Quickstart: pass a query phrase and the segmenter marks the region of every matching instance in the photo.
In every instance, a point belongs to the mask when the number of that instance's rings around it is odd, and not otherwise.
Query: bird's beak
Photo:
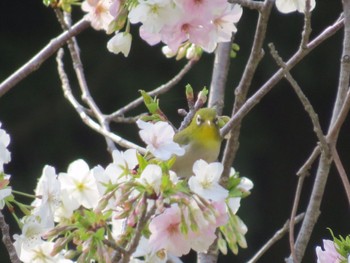
[[[212,121],[211,120],[207,120],[207,123],[210,127],[212,125]]]

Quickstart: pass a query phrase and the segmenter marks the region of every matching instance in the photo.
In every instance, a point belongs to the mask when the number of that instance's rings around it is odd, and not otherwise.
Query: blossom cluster
[[[110,51],[116,53],[122,52],[126,57],[130,51],[131,37],[128,25],[124,32],[119,32],[125,24],[141,24],[139,31],[140,37],[150,45],[154,45],[161,42],[168,47],[167,56],[171,53],[176,54],[180,47],[186,43],[190,43],[203,49],[208,52],[213,52],[219,42],[227,42],[231,40],[232,33],[237,31],[235,24],[238,22],[242,14],[242,8],[238,5],[234,4],[230,4],[225,0],[205,0],[201,1],[185,0],[143,0],[137,1],[105,0],[85,0],[82,5],[82,9],[87,13],[86,17],[91,23],[94,28],[98,30],[102,29],[110,33],[116,30],[116,35],[110,40],[107,46]]]
[[[82,9],[87,13],[85,17],[91,22],[92,27],[98,30],[104,30],[109,34],[115,32],[115,36],[111,38],[107,45],[108,50],[116,54],[123,53],[127,57],[131,49],[132,36],[130,33],[130,24],[141,24],[139,28],[139,36],[150,45],[155,45],[159,43],[165,44],[162,50],[167,57],[171,57],[176,56],[182,58],[185,54],[187,58],[194,58],[203,50],[210,53],[214,51],[218,43],[230,41],[233,33],[237,31],[236,25],[239,21],[242,15],[242,9],[240,5],[236,4],[231,4],[226,0],[136,0],[85,0],[82,4]],[[276,6],[279,11],[283,13],[288,13],[296,11],[301,12],[305,12],[306,6],[306,0],[276,0]],[[315,0],[310,0],[310,10],[313,10],[315,6]]]
[[[188,179],[179,178],[170,168],[176,155],[183,154],[181,147],[172,141],[174,133],[170,125],[166,122],[148,123],[139,121],[141,138],[147,143],[148,150],[159,158],[150,160],[133,149],[122,151],[115,150],[112,155],[113,161],[105,167],[98,165],[92,168],[82,159],[75,160],[69,165],[66,172],[57,173],[55,168],[48,165],[44,167],[35,190],[35,197],[30,209],[22,207],[26,214],[19,222],[22,232],[14,236],[17,254],[22,262],[58,262],[67,263],[75,261],[88,262],[95,260],[108,263],[116,249],[111,244],[125,248],[137,233],[141,235],[137,248],[132,254],[130,262],[166,262],[169,258],[176,262],[176,258],[186,254],[192,249],[198,252],[205,252],[217,237],[217,229],[221,232],[219,236],[222,251],[227,252],[222,244],[226,244],[236,254],[239,246],[243,248],[247,246],[245,238],[247,227],[237,215],[241,199],[247,195],[253,186],[252,182],[246,178],[242,178],[232,169],[227,189],[218,184],[223,167],[220,162],[208,163],[199,159],[193,166],[193,176]],[[156,140],[154,136],[161,131],[164,135]]]
[[[317,263],[350,263],[350,235],[349,235],[345,238],[342,237],[338,238],[334,237],[333,233],[331,232],[333,236],[334,241],[330,240],[323,240],[323,249],[319,246],[316,247]]]

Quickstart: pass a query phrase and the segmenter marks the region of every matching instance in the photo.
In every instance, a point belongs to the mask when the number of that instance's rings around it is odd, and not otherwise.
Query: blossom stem
[[[37,197],[35,195],[29,194],[15,190],[12,190],[12,193],[23,196],[35,199]]]

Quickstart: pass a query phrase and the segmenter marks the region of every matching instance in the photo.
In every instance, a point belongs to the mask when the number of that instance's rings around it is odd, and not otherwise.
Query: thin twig
[[[80,89],[82,93],[82,99],[88,106],[98,121],[101,127],[105,130],[110,131],[109,123],[104,116],[92,97],[89,90],[84,72],[83,65],[80,56],[80,50],[76,39],[77,38],[73,37],[68,40],[68,48],[72,59],[73,65],[78,81]],[[71,25],[71,19],[70,14],[66,13],[63,14],[61,10],[56,8],[55,12],[59,22],[63,30],[69,29]],[[112,153],[116,148],[113,142],[109,137],[105,136],[108,152]]]
[[[238,125],[240,122],[260,101],[284,76],[284,70],[279,69],[266,83],[245,102],[229,121],[220,131],[221,136],[224,137],[231,130],[233,126]],[[340,29],[343,27],[343,19],[341,18],[334,23],[323,31],[307,45],[307,49],[302,50],[298,50],[286,63],[286,69],[290,70],[296,65],[307,55],[315,48],[322,43],[327,39],[332,36]]]
[[[231,116],[233,117],[245,102],[250,87],[257,68],[264,54],[263,48],[262,49],[266,34],[268,22],[270,16],[271,10],[275,2],[270,0],[265,0],[263,6],[263,7],[260,11],[256,29],[253,43],[250,55],[244,71],[240,81],[235,91],[235,99]],[[226,142],[223,158],[224,171],[221,177],[223,181],[227,180],[231,166],[235,157],[236,153],[238,149],[239,142],[240,128],[240,122],[237,122],[235,127],[231,126],[231,128],[227,130],[227,134],[230,130],[231,134],[230,139]],[[225,137],[226,133],[222,137],[223,138]]]
[[[141,213],[141,215],[138,221],[134,235],[130,243],[127,253],[124,254],[122,260],[121,258],[121,263],[128,263],[132,254],[134,253],[137,247],[139,242],[142,235],[142,231],[148,222],[149,220],[154,214],[156,210],[156,206],[154,203],[152,206],[147,213],[147,201],[145,196],[144,198],[143,203],[143,209]]]
[[[228,0],[229,3],[233,3],[238,4],[244,7],[246,7],[252,9],[258,9],[256,10],[261,11],[263,7],[263,3],[261,2],[249,0]]]
[[[247,263],[253,263],[257,262],[258,259],[262,257],[265,252],[269,250],[271,246],[275,244],[276,242],[282,238],[289,229],[289,222],[290,220],[288,219],[281,229],[278,230],[264,245]],[[303,213],[295,217],[294,222],[294,224],[296,224],[300,222],[303,219],[304,215]]]
[[[8,224],[5,221],[4,214],[3,216],[2,211],[0,211],[0,227],[2,234],[2,241],[4,244],[9,254],[10,259],[12,263],[19,263],[22,261],[20,261],[15,248],[12,242]]]
[[[311,235],[320,213],[320,208],[332,161],[332,156],[322,152],[316,174],[313,187],[308,205],[306,211],[305,217],[298,235],[295,245],[295,249],[298,262],[302,260],[307,246],[309,242]],[[331,146],[336,145],[337,137],[338,139],[339,130],[335,131],[335,135],[330,142],[328,135],[329,135],[334,124],[340,115],[341,109],[345,108],[344,102],[349,88],[350,68],[350,60],[348,59],[350,52],[350,0],[342,0],[343,4],[344,18],[341,18],[339,22],[342,21],[344,25],[344,33],[342,57],[340,70],[339,81],[336,100],[334,104],[331,122],[328,129],[327,136],[327,141]],[[286,260],[290,263],[290,257]]]
[[[67,30],[57,37],[53,39],[38,53],[22,66],[15,72],[0,84],[0,97],[2,96],[22,80],[35,71],[40,68],[41,64],[45,61],[50,57],[72,37],[77,35],[87,28],[88,28],[90,24],[87,20],[82,19],[73,26],[71,28],[68,32]]]
[[[162,94],[168,91],[176,85],[190,70],[195,64],[198,60],[190,60],[180,71],[179,73],[166,83],[149,92],[146,92],[151,96],[156,96],[160,94]],[[127,112],[135,108],[144,102],[142,97],[136,99],[120,109],[111,114],[106,116],[106,120],[113,120],[118,118],[122,116]]]
[[[320,154],[321,153],[320,148],[319,146],[316,146],[311,154],[307,160],[301,167],[296,174],[300,177],[303,176],[308,176],[309,174],[309,170],[310,170],[312,165]]]
[[[294,90],[309,116],[313,125],[314,131],[320,143],[323,150],[327,150],[329,151],[327,142],[321,126],[319,120],[318,116],[309,100],[308,99],[303,92],[301,88],[294,78],[292,76],[288,70],[286,70],[286,65],[282,59],[279,55],[273,43],[268,44],[270,48],[270,52],[272,56],[280,67],[285,70],[285,77],[289,82]]]
[[[333,159],[337,169],[342,181],[347,197],[349,205],[350,205],[350,185],[348,177],[340,159],[339,155],[336,148],[334,147],[332,147],[332,153]]]
[[[64,65],[62,60],[63,54],[63,49],[58,50],[57,58],[58,70],[62,85],[61,85],[64,92],[64,95],[72,105],[79,115],[85,124],[86,124],[91,128],[104,136],[108,137],[116,143],[121,146],[127,148],[133,148],[140,152],[140,153],[145,154],[146,150],[143,148],[107,130],[102,127],[97,123],[91,119],[84,109],[75,98],[72,93],[69,83],[68,78],[64,70]]]

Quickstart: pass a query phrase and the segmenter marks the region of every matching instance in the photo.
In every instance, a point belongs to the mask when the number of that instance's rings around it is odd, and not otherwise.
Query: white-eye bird
[[[193,173],[192,168],[195,161],[202,159],[209,163],[217,160],[220,150],[222,139],[220,135],[220,129],[218,125],[218,117],[215,109],[211,108],[202,108],[197,111],[188,127],[179,132],[174,135],[174,141],[185,148],[185,154],[182,156],[177,156],[174,164],[171,169],[176,172],[179,177],[186,178],[190,177]]]

